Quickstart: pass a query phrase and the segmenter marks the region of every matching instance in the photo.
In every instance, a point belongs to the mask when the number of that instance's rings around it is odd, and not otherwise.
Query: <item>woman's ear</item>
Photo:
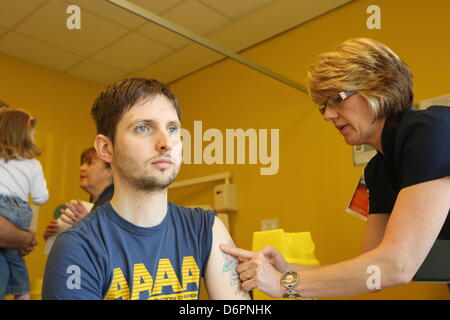
[[[110,164],[112,163],[113,147],[110,139],[104,135],[100,134],[98,134],[95,138],[94,142],[94,146],[96,150],[98,157],[105,162]]]

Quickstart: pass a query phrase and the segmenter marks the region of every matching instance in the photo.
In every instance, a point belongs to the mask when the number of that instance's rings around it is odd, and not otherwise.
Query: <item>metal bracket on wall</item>
[[[117,6],[143,18],[173,32],[190,40],[214,51],[257,71],[292,87],[307,94],[308,92],[306,88],[298,83],[283,76],[255,63],[237,54],[218,45],[199,35],[162,17],[125,0],[105,0]]]

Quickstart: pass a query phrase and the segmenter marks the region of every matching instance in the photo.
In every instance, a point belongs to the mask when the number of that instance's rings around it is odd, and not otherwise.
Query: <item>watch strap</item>
[[[298,274],[295,272],[290,271],[283,274],[281,281],[281,283],[287,290],[287,292],[282,296],[285,298],[301,298],[300,294],[293,288],[299,283]],[[289,275],[291,274],[295,274],[296,278],[296,280],[297,281],[288,283],[289,282],[285,281],[284,280],[288,274]]]

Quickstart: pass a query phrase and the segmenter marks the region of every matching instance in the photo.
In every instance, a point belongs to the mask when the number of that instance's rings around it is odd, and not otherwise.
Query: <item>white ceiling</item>
[[[105,0],[0,0],[0,52],[9,55],[103,85],[108,85],[122,78],[132,76],[144,76],[170,83],[225,57],[201,46],[113,5]],[[243,50],[338,7],[353,0],[128,0],[131,2],[161,16],[206,38],[227,49],[237,52]],[[66,26],[66,20],[71,15],[65,12],[70,4],[77,4],[81,9],[81,30],[69,30]]]

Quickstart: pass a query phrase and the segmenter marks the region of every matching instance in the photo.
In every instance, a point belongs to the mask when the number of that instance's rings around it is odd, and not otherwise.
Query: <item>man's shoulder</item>
[[[199,207],[186,207],[177,205],[169,201],[168,205],[172,215],[175,222],[183,223],[185,225],[189,225],[193,227],[200,227],[205,226],[209,229],[211,229],[215,219],[216,213],[210,209],[207,209]]]
[[[99,207],[91,212],[83,219],[75,225],[60,233],[56,238],[50,253],[64,259],[68,259],[72,261],[82,260],[91,255],[97,257],[97,263],[99,259],[103,261],[107,254],[107,248],[109,244],[108,239],[112,239],[109,233],[110,228],[108,224],[108,219],[102,207]]]
[[[62,232],[60,235],[66,234],[66,237],[73,238],[91,239],[101,237],[102,227],[106,224],[108,220],[107,213],[108,207],[104,204],[93,209],[86,217],[81,220],[75,225]]]
[[[216,214],[212,209],[192,206],[193,207],[180,206],[175,204],[171,202],[168,202],[169,209],[174,213],[187,217],[214,217]]]

